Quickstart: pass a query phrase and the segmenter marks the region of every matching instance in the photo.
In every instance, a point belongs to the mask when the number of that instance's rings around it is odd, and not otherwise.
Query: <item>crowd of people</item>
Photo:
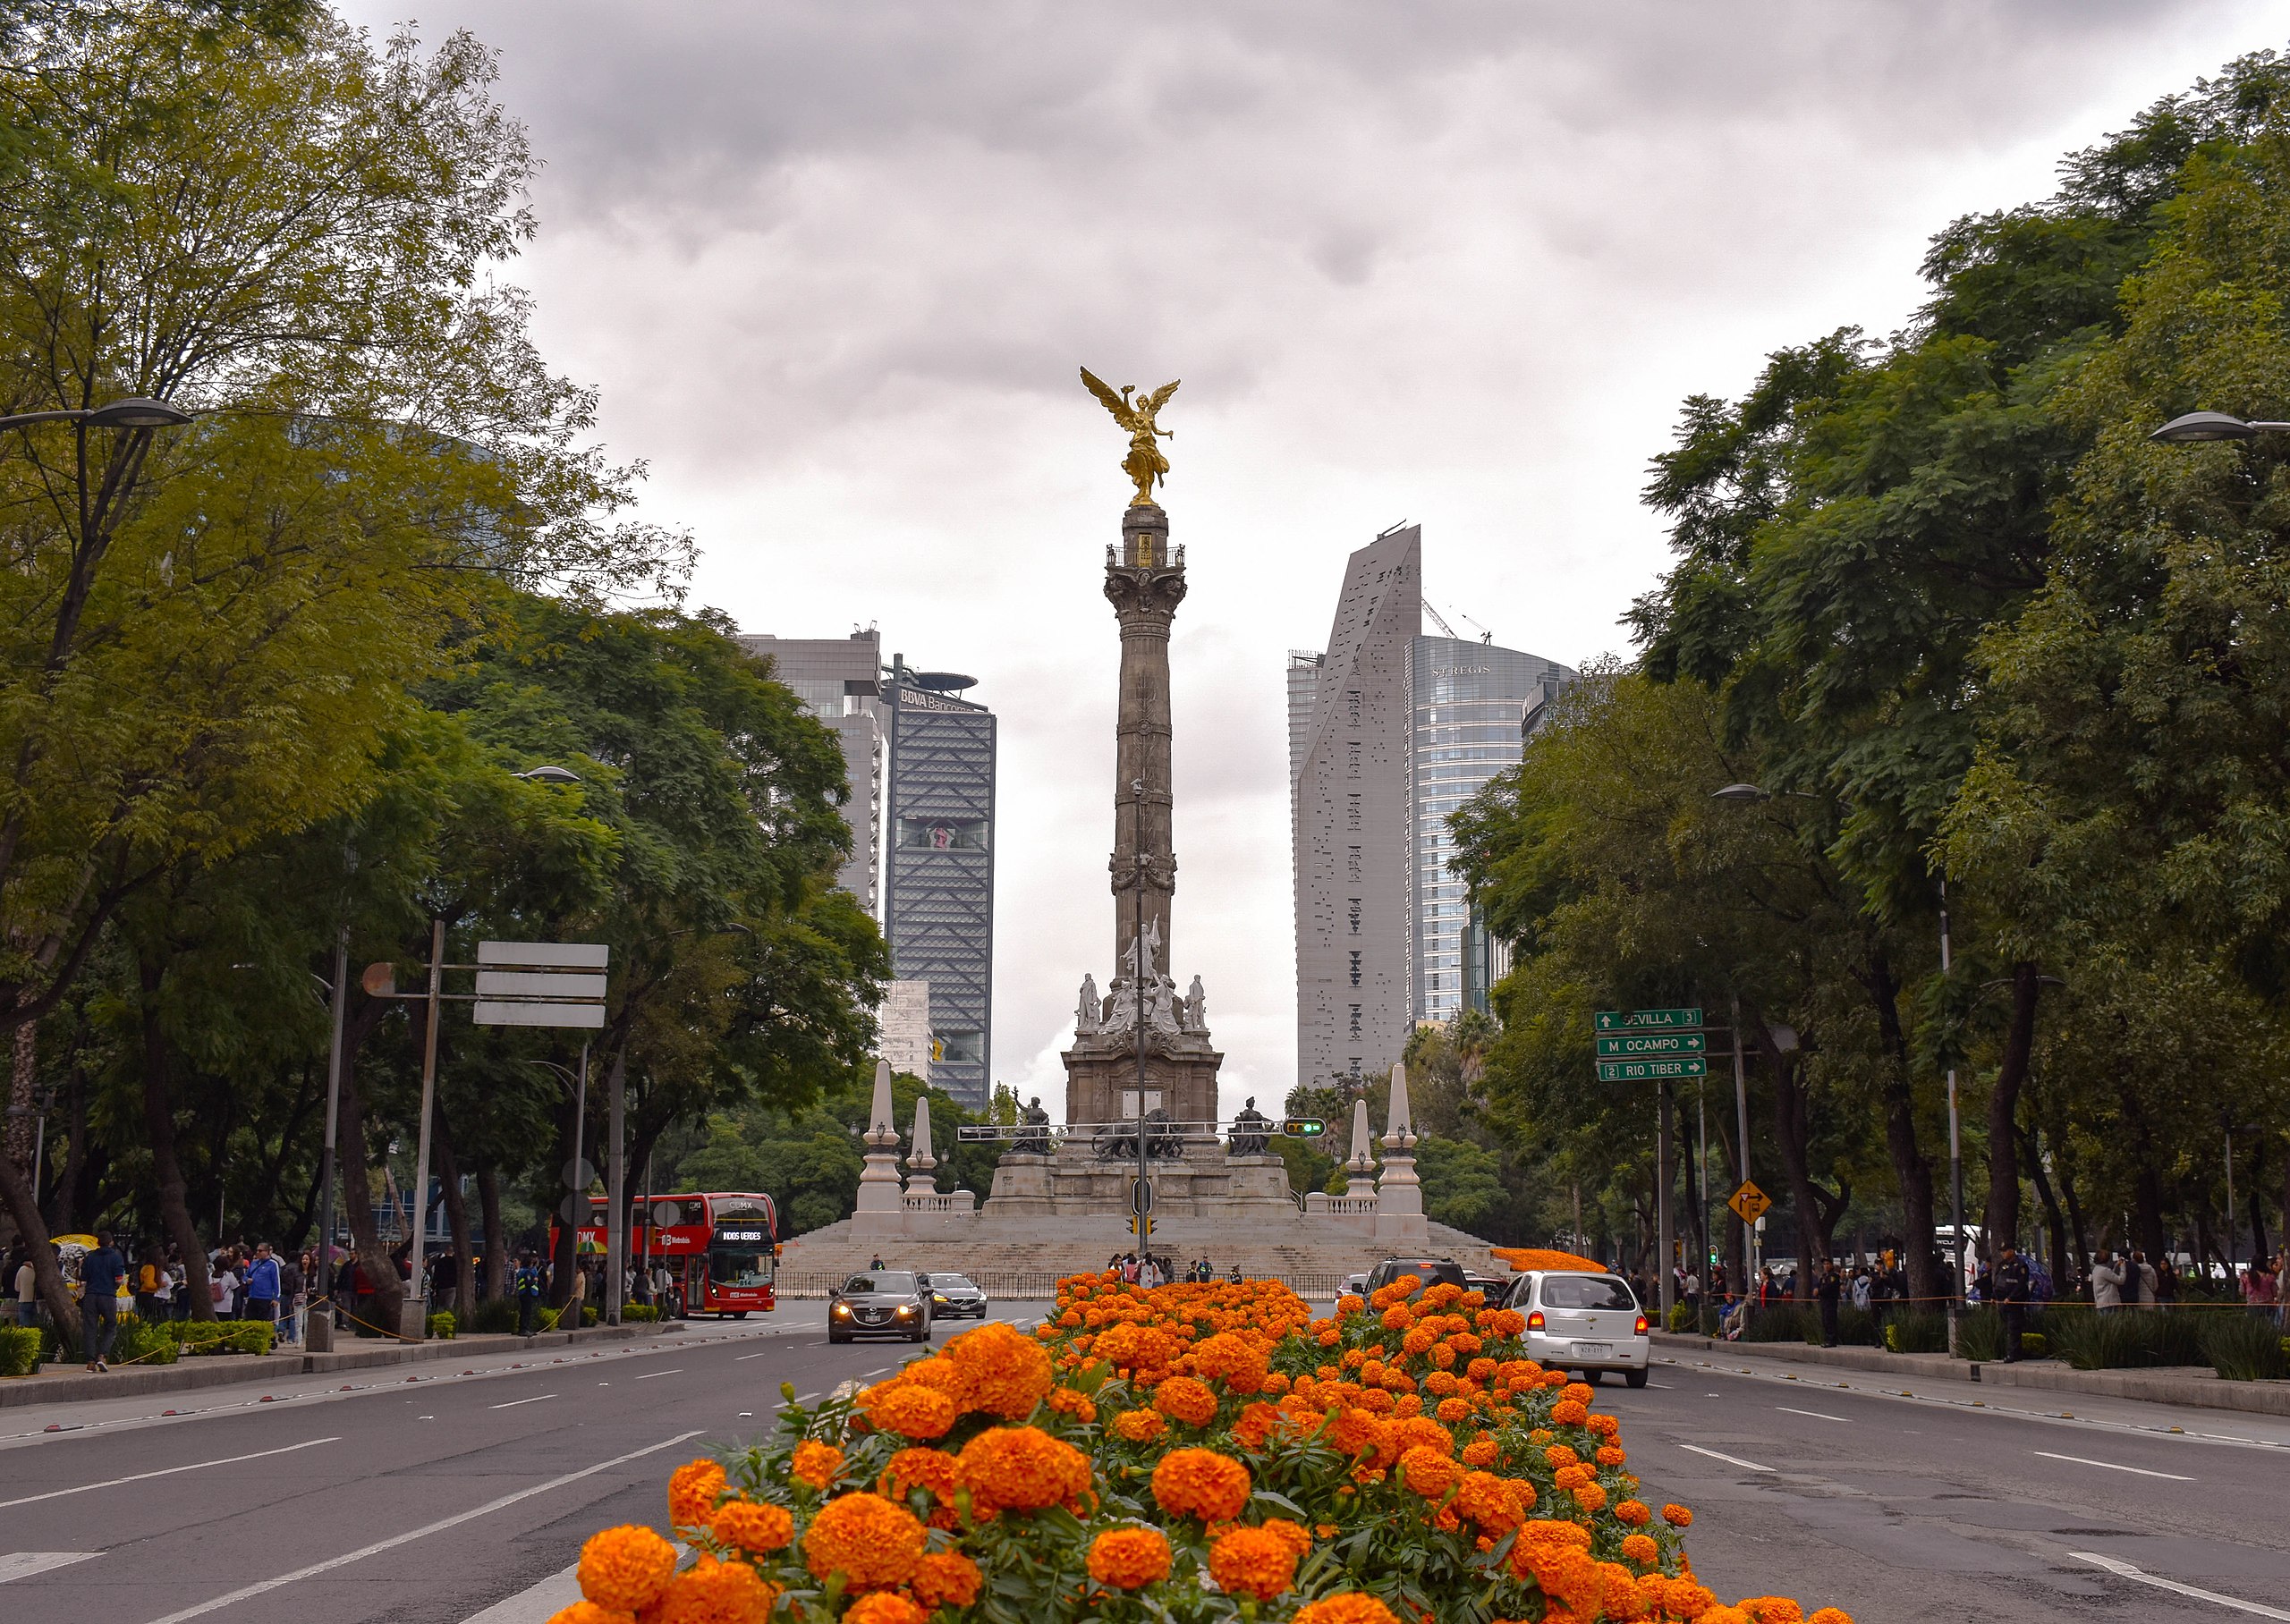
[[[118,1336],[122,1302],[147,1324],[194,1317],[189,1273],[177,1248],[148,1242],[131,1262],[107,1230],[97,1231],[93,1248],[51,1242],[58,1267],[78,1302],[81,1351],[89,1372],[104,1373]],[[269,1323],[280,1342],[298,1342],[315,1267],[314,1256],[280,1257],[267,1239],[221,1246],[208,1255],[208,1288],[213,1319]],[[38,1272],[29,1248],[20,1239],[0,1273],[18,1326],[38,1327],[45,1317],[38,1286]]]
[[[1118,1274],[1124,1281],[1149,1288],[1181,1281],[1188,1283],[1209,1283],[1217,1278],[1212,1264],[1205,1255],[1179,1270],[1171,1259],[1149,1253],[1141,1256],[1134,1253],[1116,1254],[1108,1261],[1107,1269]],[[1233,1265],[1226,1278],[1236,1284],[1243,1279],[1238,1264]]]

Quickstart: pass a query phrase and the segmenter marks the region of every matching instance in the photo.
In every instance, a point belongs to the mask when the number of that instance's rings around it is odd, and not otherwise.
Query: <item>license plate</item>
[[[1576,1358],[1594,1359],[1610,1358],[1613,1355],[1613,1343],[1602,1341],[1577,1341],[1573,1344],[1573,1354]]]

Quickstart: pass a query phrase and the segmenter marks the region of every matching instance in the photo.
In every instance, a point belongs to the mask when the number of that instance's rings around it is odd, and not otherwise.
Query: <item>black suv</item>
[[[831,1296],[828,1316],[828,1341],[832,1343],[848,1342],[860,1336],[890,1336],[917,1342],[928,1341],[933,1334],[931,1293],[920,1276],[910,1271],[875,1270],[852,1275]]]

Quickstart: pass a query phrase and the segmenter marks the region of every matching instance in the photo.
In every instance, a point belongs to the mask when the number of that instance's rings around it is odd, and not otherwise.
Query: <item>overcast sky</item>
[[[1738,393],[1768,351],[1852,322],[1887,334],[1913,312],[1924,240],[1955,216],[2047,196],[2057,159],[2236,55],[2290,40],[2290,4],[2091,0],[1811,4],[946,4],[434,0],[418,13],[426,36],[466,27],[502,53],[501,97],[534,132],[541,235],[514,275],[540,296],[540,337],[554,365],[603,389],[603,434],[615,453],[649,460],[648,515],[694,529],[705,550],[693,596],[758,632],[835,637],[870,622],[914,664],[970,672],[1001,723],[995,1072],[1058,1109],[1078,980],[1111,973],[1108,852],[1117,633],[1099,583],[1124,502],[1123,436],[1076,381],[1076,366],[1147,387],[1180,376],[1165,503],[1191,570],[1174,646],[1178,850],[1173,972],[1205,977],[1229,1108],[1293,1081],[1294,1002],[1283,678],[1285,651],[1323,646],[1345,554],[1404,519],[1422,523],[1428,596],[1491,628],[1497,641],[1574,664],[1624,644],[1616,620],[1667,557],[1637,492],[1687,393]],[[385,31],[407,7],[355,0],[347,14]]]

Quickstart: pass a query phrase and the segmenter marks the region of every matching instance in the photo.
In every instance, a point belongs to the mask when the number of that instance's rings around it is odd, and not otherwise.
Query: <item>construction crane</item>
[[[1451,639],[1460,640],[1457,634],[1434,605],[1427,600],[1422,605],[1423,611],[1439,629],[1443,635]]]
[[[1462,614],[1459,611],[1459,618],[1474,626],[1480,631],[1481,644],[1491,645],[1492,634],[1490,630],[1466,614]]]

